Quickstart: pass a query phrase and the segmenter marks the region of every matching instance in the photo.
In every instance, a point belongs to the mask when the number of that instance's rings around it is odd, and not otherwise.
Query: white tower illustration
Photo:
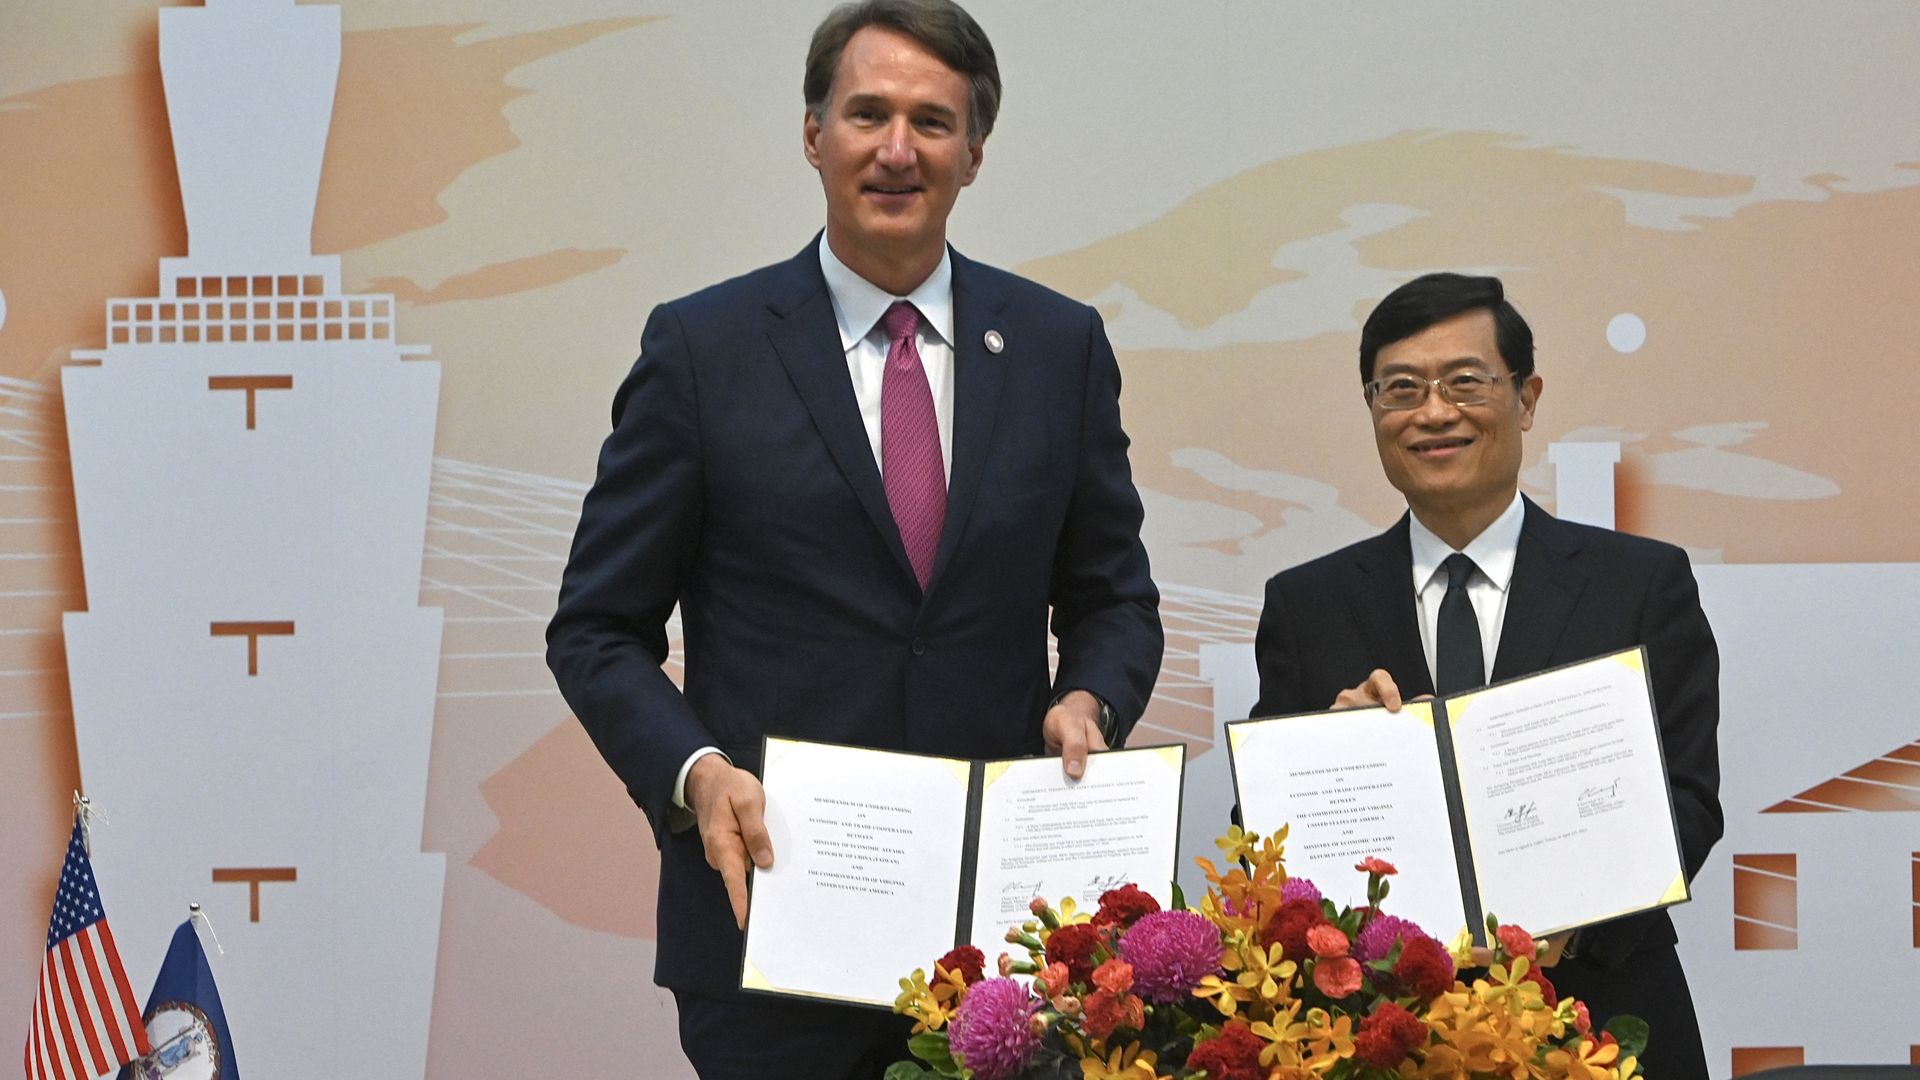
[[[64,621],[80,773],[112,825],[95,831],[95,855],[131,978],[143,994],[189,901],[204,904],[227,950],[213,960],[237,1049],[249,1075],[304,1078],[423,1077],[440,921],[445,856],[420,851],[443,613],[418,603],[440,375],[422,347],[397,345],[391,295],[343,295],[339,257],[312,253],[313,214],[340,63],[340,9],[283,0],[209,0],[207,6],[161,9],[159,52],[190,241],[187,257],[161,259],[159,296],[109,300],[107,348],[77,353],[62,379],[87,601]]]

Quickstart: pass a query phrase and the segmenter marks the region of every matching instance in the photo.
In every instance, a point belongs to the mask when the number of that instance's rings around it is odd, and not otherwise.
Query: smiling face
[[[1497,379],[1484,404],[1461,407],[1450,404],[1436,388],[1418,408],[1390,412],[1370,404],[1377,446],[1387,478],[1403,494],[1423,524],[1460,549],[1503,512],[1514,497],[1522,461],[1522,433],[1530,429],[1543,382],[1536,373],[1516,387],[1497,347],[1494,318],[1489,310],[1477,308],[1443,320],[1409,337],[1379,348],[1373,375],[1379,381],[1401,374],[1429,380],[1465,370],[1479,370]]]
[[[822,115],[807,114],[804,130],[806,159],[819,171],[827,200],[827,240],[837,258],[863,277],[895,295],[905,295],[931,272],[944,250],[946,223],[960,189],[972,183],[982,159],[983,139],[968,138],[969,82],[910,36],[871,25],[855,33],[842,52]]]

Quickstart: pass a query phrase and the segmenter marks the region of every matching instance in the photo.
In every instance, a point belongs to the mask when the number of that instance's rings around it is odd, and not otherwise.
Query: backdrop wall
[[[0,821],[0,1019],[12,1000],[24,1034],[74,786],[107,809],[95,861],[134,984],[143,993],[189,900],[206,905],[229,951],[213,958],[243,1057],[286,1077],[334,1075],[302,1049],[319,1029],[403,1077],[571,1071],[672,1077],[672,999],[652,986],[654,856],[641,819],[551,689],[539,641],[614,390],[650,305],[799,250],[823,220],[818,184],[799,153],[801,56],[824,5],[473,0],[215,1],[232,37],[180,52],[173,5],[102,0],[87,5],[0,5]],[[1727,1073],[1785,1060],[1920,1061],[1920,733],[1899,678],[1920,646],[1920,493],[1902,437],[1920,318],[1920,80],[1911,61],[1920,15],[1913,3],[1316,5],[978,2],[1008,87],[998,129],[952,223],[955,245],[1097,305],[1117,348],[1170,646],[1146,732],[1190,745],[1189,835],[1205,836],[1227,800],[1218,726],[1252,703],[1250,644],[1265,576],[1386,526],[1404,506],[1378,473],[1353,360],[1359,317],[1400,280],[1441,267],[1498,273],[1535,327],[1546,386],[1522,484],[1541,503],[1685,545],[1722,644],[1727,833],[1678,918],[1711,1057]],[[295,76],[334,82],[281,105],[218,81],[252,63],[269,86]],[[184,313],[209,279],[244,279],[244,312]]]

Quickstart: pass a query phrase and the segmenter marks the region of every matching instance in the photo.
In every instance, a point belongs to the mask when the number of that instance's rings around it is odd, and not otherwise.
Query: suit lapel
[[[1411,571],[1412,560],[1408,519],[1404,514],[1398,523],[1383,534],[1359,548],[1355,555],[1360,581],[1355,614],[1370,654],[1394,676],[1404,698],[1434,692],[1421,641]]]
[[[904,573],[911,581],[914,575],[885,494],[882,478],[854,395],[830,295],[820,268],[817,239],[786,265],[789,270],[767,304],[772,315],[768,337],[829,452]]]
[[[1578,535],[1529,500],[1525,501],[1525,516],[1492,676],[1495,681],[1527,674],[1552,666],[1554,654],[1587,577],[1573,560],[1579,546]]]
[[[929,591],[937,585],[964,533],[993,441],[993,436],[1007,364],[1018,362],[1020,343],[1014,336],[1005,339],[1004,351],[995,355],[985,348],[985,335],[989,329],[1002,329],[997,320],[1007,301],[1004,294],[990,287],[971,261],[951,251],[954,313],[954,388],[952,454],[946,516]]]

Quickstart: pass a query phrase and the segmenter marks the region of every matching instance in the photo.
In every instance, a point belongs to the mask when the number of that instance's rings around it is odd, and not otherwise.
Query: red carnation
[[[1378,874],[1384,876],[1391,876],[1396,874],[1397,870],[1390,862],[1373,856],[1368,856],[1361,862],[1355,865],[1355,870],[1371,874]]]
[[[1533,983],[1539,986],[1544,1003],[1549,1009],[1554,1008],[1558,1001],[1556,990],[1544,974],[1543,970],[1537,966],[1531,966],[1522,980]]]
[[[1097,1039],[1107,1039],[1117,1028],[1124,1027],[1137,1030],[1144,1027],[1144,1001],[1132,992],[1133,966],[1117,959],[1110,959],[1099,966],[1091,976],[1098,989],[1083,1000],[1083,1024],[1087,1033]]]
[[[1285,902],[1262,933],[1260,940],[1264,948],[1277,943],[1282,945],[1285,958],[1303,962],[1311,953],[1307,939],[1308,931],[1327,922],[1317,902],[1301,898]]]
[[[1259,1055],[1264,1043],[1243,1024],[1228,1024],[1213,1038],[1196,1044],[1187,1059],[1187,1069],[1193,1071],[1204,1069],[1209,1080],[1265,1080],[1268,1071],[1260,1066]]]
[[[1512,957],[1526,957],[1530,959],[1536,958],[1536,946],[1533,937],[1520,927],[1505,923],[1496,929],[1496,937],[1499,944]]]
[[[1401,938],[1402,951],[1392,970],[1393,981],[1424,1001],[1430,1001],[1452,987],[1455,976],[1454,962],[1448,950],[1437,941],[1423,935]]]
[[[1094,967],[1093,952],[1100,943],[1100,931],[1089,923],[1077,923],[1062,926],[1052,932],[1046,943],[1046,958],[1049,963],[1061,963],[1067,965],[1070,982],[1080,983],[1090,980]]]
[[[985,958],[982,951],[972,945],[963,945],[952,950],[936,962],[936,968],[950,972],[959,971],[962,975],[964,981],[969,987],[983,979]]]
[[[1363,984],[1362,968],[1358,961],[1349,956],[1323,957],[1314,964],[1312,977],[1315,987],[1330,998],[1339,999],[1357,992]]]
[[[1344,957],[1349,954],[1350,942],[1345,933],[1331,923],[1326,923],[1310,928],[1306,936],[1308,945],[1316,955],[1322,958]]]
[[[1091,922],[1097,927],[1119,926],[1130,927],[1142,916],[1160,910],[1160,906],[1155,898],[1141,890],[1135,884],[1128,884],[1101,894],[1099,909]]]
[[[1381,1069],[1391,1069],[1399,1065],[1413,1049],[1424,1045],[1428,1038],[1428,1028],[1422,1020],[1403,1007],[1390,1001],[1383,1001],[1369,1015],[1362,1019],[1354,1039],[1355,1056],[1366,1065]]]

